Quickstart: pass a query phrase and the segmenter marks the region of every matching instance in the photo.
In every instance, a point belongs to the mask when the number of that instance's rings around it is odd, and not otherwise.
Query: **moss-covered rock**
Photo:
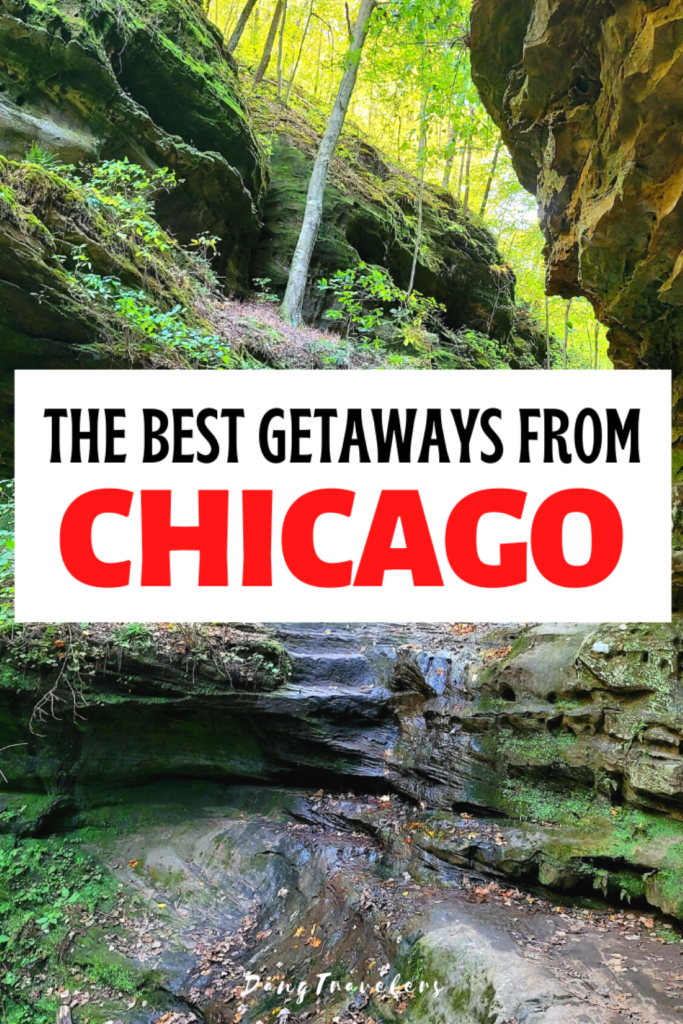
[[[97,165],[98,170],[78,176],[69,167],[8,160],[0,155],[0,476],[10,476],[13,468],[12,414],[15,370],[96,368],[114,365],[192,365],[192,355],[219,355],[220,348],[211,325],[198,313],[217,286],[208,262],[185,250],[157,224],[143,195],[126,196],[126,178],[132,177],[140,192],[163,192],[174,185],[173,175],[147,175],[136,165],[123,161]],[[113,178],[104,188],[101,178],[109,172]]]
[[[677,668],[681,623],[670,626],[545,626],[523,631],[511,648],[509,631],[479,636],[468,651],[440,649],[450,634],[416,636],[408,649],[399,629],[295,627],[250,630],[236,627],[102,626],[24,627],[5,640],[0,682],[0,727],[7,749],[1,765],[9,784],[1,830],[20,836],[74,826],[92,806],[153,779],[236,779],[400,793],[425,813],[410,812],[407,821],[425,821],[408,850],[390,820],[381,842],[400,854],[434,866],[466,867],[560,890],[604,892],[614,899],[646,900],[673,916],[683,917],[683,709]],[[489,821],[485,828],[468,828],[453,808]],[[375,835],[377,818],[360,823]]]
[[[467,350],[466,332],[471,331],[500,344],[501,359],[513,367],[541,365],[545,348],[544,336],[524,307],[516,304],[514,272],[503,262],[492,235],[478,218],[464,214],[451,193],[429,184],[424,188],[422,233],[414,288],[445,306],[445,326],[463,337],[462,349]],[[349,130],[344,133],[333,161],[325,194],[323,221],[313,255],[304,309],[309,318],[319,317],[327,300],[316,284],[339,269],[357,264],[359,260],[387,268],[397,285],[408,287],[415,249],[420,191],[419,179],[390,162],[377,150]],[[306,117],[262,96],[252,98],[254,125],[269,155],[271,179],[266,200],[263,231],[252,261],[252,276],[270,279],[275,290],[283,294],[303,215],[309,178],[322,127],[315,112]]]
[[[302,216],[309,174],[322,127],[318,111],[305,117],[259,94],[251,97],[251,114],[240,89],[235,63],[196,0],[46,0],[15,0],[0,11],[0,474],[12,474],[13,373],[16,369],[168,364],[168,348],[150,321],[180,307],[181,331],[192,357],[207,349],[208,357],[190,365],[224,365],[230,337],[219,343],[201,314],[210,311],[195,285],[202,277],[183,249],[211,247],[213,282],[244,296],[254,278],[270,278],[276,292],[282,293]],[[514,273],[503,264],[491,235],[476,218],[463,216],[449,192],[427,186],[424,192],[424,223],[414,286],[446,308],[440,366],[540,366],[545,338],[524,307],[516,305]],[[408,284],[415,245],[420,183],[349,133],[343,135],[326,192],[324,222],[312,262],[306,312],[318,319],[327,297],[316,287],[320,279],[362,261],[385,266],[400,287]],[[99,169],[126,163],[160,181],[144,230],[110,215],[86,182]],[[135,289],[137,323],[121,321],[111,289]],[[84,289],[74,284],[74,259],[82,270],[100,279]],[[260,139],[251,131],[252,113]]]
[[[249,253],[256,237],[263,174],[260,151],[249,126],[233,63],[218,32],[194,0],[157,0],[150,4],[129,0],[110,4],[106,0],[70,2],[29,0],[5,6],[0,19],[0,152],[15,159],[23,157],[33,141],[56,154],[66,163],[128,158],[148,169],[165,167],[177,172],[178,187],[156,203],[160,225],[172,230],[182,244],[203,230],[221,237],[222,272],[231,286],[247,286]]]

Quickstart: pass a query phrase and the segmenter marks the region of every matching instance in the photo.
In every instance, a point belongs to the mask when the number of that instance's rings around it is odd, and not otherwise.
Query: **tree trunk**
[[[224,23],[223,32],[223,36],[225,37],[228,31],[228,28],[232,22],[232,18],[235,10],[235,3],[231,3],[227,16]],[[218,26],[218,3],[216,3],[216,23]]]
[[[445,164],[442,182],[442,187],[447,190],[449,189],[452,170],[455,154],[455,148],[456,134],[455,127],[452,127],[447,145],[448,153]]]
[[[419,198],[418,207],[418,218],[415,245],[408,288],[406,295],[407,300],[412,293],[414,285],[416,270],[421,243],[423,223],[424,177],[424,164],[421,169]]]
[[[495,148],[492,162],[479,215],[483,218],[488,201],[495,176],[498,161],[502,145],[502,138],[499,138]]]
[[[549,303],[547,295],[545,297],[545,312],[546,334],[546,361],[547,365],[546,367],[549,371],[551,368],[551,360],[550,337],[549,312]]]
[[[302,227],[292,261],[287,287],[281,310],[284,320],[295,327],[301,323],[303,302],[310,261],[322,218],[324,190],[330,162],[340,136],[357,77],[360,60],[371,17],[377,4],[377,0],[361,0],[343,75],[332,111],[318,151],[310,179]]]
[[[227,42],[227,47],[231,54],[238,48],[238,44],[241,40],[252,12],[258,1],[259,0],[247,0],[238,19],[238,23]]]
[[[406,300],[412,294],[421,242],[423,223],[424,178],[425,172],[427,136],[426,113],[428,95],[424,94],[421,107],[420,116],[421,128],[417,159],[420,170],[420,183],[418,207],[418,215],[416,235],[410,278],[406,295]]]
[[[277,71],[277,98],[282,99],[283,73],[283,43],[287,12],[287,0],[284,0],[282,15],[280,24],[278,48]]]
[[[321,58],[323,35],[323,30],[321,26],[320,30],[318,50],[316,65],[316,70],[314,90],[314,97],[317,97],[318,92]]]
[[[238,20],[235,28],[227,44],[228,50],[232,53],[236,48],[246,27],[247,23],[258,0],[247,0]]]
[[[285,97],[285,104],[288,103],[294,81],[299,65],[302,53],[312,17],[315,0],[311,0],[308,16],[305,25],[296,61],[289,81]],[[316,91],[317,89],[317,77],[316,79]]]
[[[594,368],[597,369],[599,368],[599,350],[598,352],[599,338],[600,324],[596,323],[595,327],[594,336],[594,359],[595,363]]]
[[[467,146],[467,153],[465,165],[465,191],[463,203],[463,213],[467,213],[469,208],[470,189],[471,181],[471,168],[472,150],[473,148],[471,140]]]
[[[459,203],[461,200],[462,188],[464,176],[464,171],[467,147],[465,146],[462,151],[461,155],[459,176],[457,197]]]
[[[563,355],[563,368],[567,370],[568,348],[569,324],[569,317],[573,299],[569,299],[567,303],[565,311],[565,327],[564,332]]]
[[[264,48],[261,60],[254,75],[254,84],[260,83],[265,75],[271,58],[274,42],[283,8],[283,0],[278,0],[273,16]]]

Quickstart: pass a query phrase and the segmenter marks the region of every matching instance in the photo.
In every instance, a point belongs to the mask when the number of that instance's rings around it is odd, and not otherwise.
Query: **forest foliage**
[[[503,259],[513,267],[518,280],[518,294],[559,343],[554,365],[563,365],[562,348],[567,344],[567,365],[578,368],[609,368],[605,328],[599,325],[587,300],[546,299],[542,235],[536,217],[535,200],[520,186],[499,133],[480,102],[471,78],[467,33],[471,0],[378,0],[344,127],[379,148],[388,159],[416,174],[422,181],[448,188],[472,216],[482,219],[496,237]],[[223,33],[241,69],[246,91],[276,88],[280,103],[326,118],[331,111],[346,61],[356,5],[338,0],[207,0],[207,14]]]

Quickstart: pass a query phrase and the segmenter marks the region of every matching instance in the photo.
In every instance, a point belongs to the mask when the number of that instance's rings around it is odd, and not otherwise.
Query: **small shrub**
[[[58,156],[52,151],[44,148],[34,141],[28,150],[24,159],[27,163],[31,163],[51,170],[60,166],[61,162]]]
[[[350,366],[352,341],[360,341],[362,348],[396,344],[411,351],[411,355],[394,353],[395,359],[388,358],[387,362],[392,366],[415,365],[414,357],[422,357],[431,352],[437,337],[428,330],[429,326],[439,327],[441,315],[445,310],[442,305],[416,291],[409,293],[395,285],[386,269],[361,262],[355,267],[338,271],[329,279],[322,279],[318,284],[319,290],[333,294],[335,305],[324,313],[324,319],[340,324],[347,343],[347,362]]]
[[[253,282],[257,301],[261,303],[266,302],[275,303],[279,302],[279,298],[277,294],[268,289],[272,280],[267,277],[264,278],[256,277]]]

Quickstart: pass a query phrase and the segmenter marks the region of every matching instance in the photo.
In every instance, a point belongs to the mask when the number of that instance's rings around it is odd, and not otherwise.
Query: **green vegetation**
[[[0,630],[13,622],[14,568],[14,551],[15,547],[14,532],[14,484],[12,480],[0,481]]]
[[[72,979],[69,975],[67,953],[73,928],[79,928],[97,912],[110,909],[116,901],[117,888],[110,874],[79,848],[77,842],[53,837],[44,840],[30,839],[18,840],[11,836],[0,836],[0,937],[4,969],[0,976],[0,991],[8,1024],[53,1024],[59,999],[55,990],[61,983],[67,988]]]
[[[414,356],[429,354],[438,342],[438,335],[429,332],[428,327],[443,329],[438,315],[445,310],[434,299],[425,297],[415,291],[410,293],[396,286],[385,269],[360,261],[357,267],[337,271],[329,280],[322,278],[317,287],[334,298],[334,306],[325,312],[324,318],[340,324],[350,353],[351,339],[356,337],[364,346],[398,345],[408,348]],[[392,365],[391,354],[387,362]]]
[[[67,301],[76,314],[79,310],[97,327],[98,339],[83,349],[131,362],[151,362],[158,365],[212,366],[230,364],[230,347],[204,324],[193,308],[199,298],[216,292],[218,286],[208,258],[215,247],[215,239],[200,236],[188,252],[159,227],[154,215],[154,198],[176,187],[175,174],[165,168],[151,173],[125,159],[86,166],[79,170],[59,163],[34,144],[23,163],[1,160],[0,175],[17,209],[31,208],[42,233],[47,262],[56,287],[67,294]],[[68,224],[83,228],[83,242],[61,240],[49,231],[50,211],[56,204]],[[102,263],[101,246],[105,247],[108,264],[116,272],[104,275],[93,265],[96,258]],[[93,232],[100,247],[94,256]]]
[[[541,730],[535,731],[525,734],[506,730],[501,734],[500,748],[509,763],[532,764],[536,763],[552,767],[560,766],[566,763],[566,752],[576,744],[576,738],[572,732],[551,733]]]
[[[566,342],[569,367],[609,368],[605,329],[599,325],[586,299],[545,298],[544,241],[536,219],[535,201],[520,185],[507,152],[472,83],[467,42],[470,0],[393,0],[372,23],[338,154],[348,158],[350,140],[377,147],[387,165],[399,166],[425,185],[424,196],[435,191],[455,200],[473,226],[485,226],[494,232],[503,260],[517,275],[520,298],[543,328],[548,320],[550,366],[562,367]],[[304,112],[322,131],[335,97],[348,40],[345,12],[335,0],[315,0],[312,19],[308,18],[309,0],[288,0],[280,51],[272,57],[269,73],[259,86],[247,84],[261,58],[277,0],[264,0],[250,19],[234,53],[245,74],[249,104],[256,108],[255,126],[268,145],[269,132],[260,127],[258,109],[265,94],[276,92],[281,113]],[[232,0],[210,0],[207,13],[228,39],[231,35],[243,5]],[[429,259],[429,238],[421,238],[421,258]]]

